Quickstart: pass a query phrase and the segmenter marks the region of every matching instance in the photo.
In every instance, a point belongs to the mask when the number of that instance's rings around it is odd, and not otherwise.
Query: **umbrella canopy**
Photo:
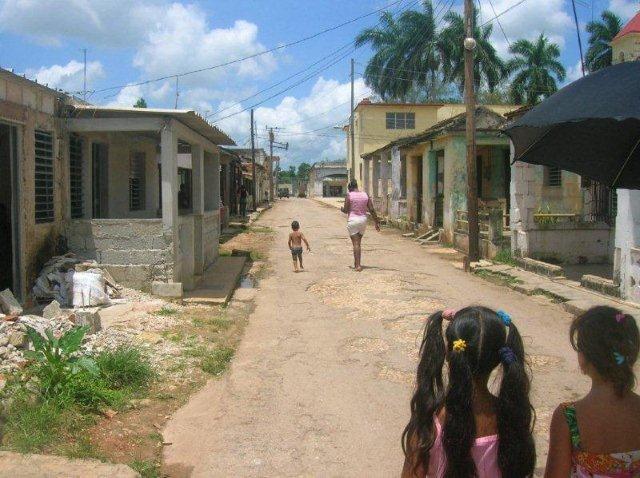
[[[515,148],[515,160],[535,164],[558,167],[616,188],[640,189],[640,60],[616,65],[599,71],[570,84],[545,100],[507,128],[505,132],[513,141]]]

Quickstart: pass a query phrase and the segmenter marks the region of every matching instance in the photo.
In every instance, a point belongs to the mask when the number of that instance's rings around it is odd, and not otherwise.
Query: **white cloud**
[[[148,93],[148,89],[146,89],[139,85],[125,87],[120,90],[114,99],[106,104],[105,106],[116,107],[132,107],[136,103],[139,98],[145,98],[145,93]]]
[[[40,42],[49,45],[61,45],[65,39],[74,38],[82,41],[86,44],[110,47],[126,47],[137,44],[145,38],[148,26],[160,21],[165,12],[166,0],[147,0],[136,2],[125,0],[0,0],[0,30],[31,37]]]
[[[622,17],[623,20],[628,20],[637,13],[640,9],[640,5],[637,0],[610,0],[609,5],[609,9]]]
[[[83,76],[84,64],[77,61],[72,60],[65,65],[54,65],[47,67],[42,67],[37,70],[26,70],[27,77],[36,79],[40,83],[45,84],[52,88],[57,88],[72,92],[77,92],[83,89]],[[102,64],[98,61],[87,62],[87,81],[89,86],[95,80],[104,76],[104,72]]]
[[[567,68],[567,72],[565,84],[571,83],[583,77],[581,61],[579,59],[574,65]]]
[[[161,22],[157,22],[139,48],[134,58],[134,64],[147,76],[155,77],[175,73],[194,70],[223,63],[234,59],[258,53],[267,49],[257,40],[258,28],[255,24],[239,19],[229,28],[219,28],[211,29],[207,23],[205,14],[198,6],[174,3],[166,11]],[[211,82],[219,82],[227,78],[234,78],[234,83],[239,78],[260,78],[272,72],[276,67],[275,57],[270,53],[232,65],[179,78],[184,86],[212,87]]]
[[[553,42],[558,44],[562,48],[565,44],[565,35],[573,25],[570,15],[564,10],[565,4],[564,0],[540,0],[530,1],[517,5],[520,0],[493,0],[490,4],[489,0],[481,0],[481,5],[483,16],[486,20],[495,16],[491,6],[492,2],[497,15],[512,7],[514,8],[498,18],[511,44],[521,38],[533,40],[543,33]],[[492,42],[501,56],[508,56],[509,46],[499,26],[497,21],[493,21]]]

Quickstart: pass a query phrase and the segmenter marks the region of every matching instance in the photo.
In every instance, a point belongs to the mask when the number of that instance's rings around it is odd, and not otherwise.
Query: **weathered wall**
[[[133,220],[119,219],[95,219],[93,220],[71,220],[66,225],[65,232],[70,250],[82,258],[93,259],[104,265],[117,281],[128,286],[148,290],[152,281],[172,281],[174,262],[172,236],[163,234],[162,219],[137,219]]]
[[[210,212],[205,212],[202,222],[203,228],[204,264],[205,268],[213,264],[218,257],[219,253],[218,249],[220,233],[220,223],[219,212],[212,211]]]
[[[640,191],[634,190],[622,190],[618,189],[618,210],[616,220],[615,254],[614,269],[615,280],[619,283],[622,297],[640,304]]]
[[[640,59],[640,34],[634,33],[630,33],[611,43],[612,49],[612,55],[613,65],[624,61],[635,61]]]
[[[608,263],[610,259],[610,227],[603,224],[576,224],[556,224],[528,231],[527,250],[521,251],[524,256],[542,260],[549,260],[568,264],[591,263]]]

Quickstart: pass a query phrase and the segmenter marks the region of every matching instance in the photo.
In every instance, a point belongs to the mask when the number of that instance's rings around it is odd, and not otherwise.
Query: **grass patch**
[[[502,272],[492,271],[485,269],[476,269],[473,273],[477,276],[494,283],[501,285],[512,286],[517,284],[521,284],[524,282],[515,277],[508,274]]]
[[[187,353],[191,356],[199,359],[198,367],[206,373],[217,376],[223,373],[227,369],[230,362],[234,355],[235,350],[232,347],[222,346],[210,349],[204,346],[200,346],[189,350]]]
[[[173,316],[177,314],[178,313],[177,309],[167,306],[163,306],[161,309],[155,312],[155,315],[162,316]]]
[[[138,391],[148,387],[155,377],[155,373],[150,365],[148,360],[138,349],[130,347],[121,347],[112,351],[104,351],[95,358],[102,377],[110,388],[118,390],[128,389]]]
[[[224,257],[231,257],[232,255],[232,251],[221,249],[219,251],[219,256]],[[225,243],[224,242],[223,243],[221,239],[221,244]]]
[[[233,323],[233,321],[224,317],[216,316],[210,317],[197,317],[192,320],[194,326],[199,327],[206,327],[211,328],[213,332],[220,332],[228,330]]]
[[[551,300],[552,303],[558,304],[567,302],[567,299],[564,297],[543,289],[536,289],[533,291],[533,295],[539,295],[544,296]]]
[[[250,253],[250,259],[253,261],[262,261],[266,259],[266,255],[263,253],[258,251],[252,250]]]
[[[270,234],[274,233],[274,232],[273,228],[264,226],[253,226],[249,228],[250,233],[251,232],[261,234]]]
[[[150,460],[137,460],[130,463],[129,466],[140,474],[142,478],[160,478],[160,467],[158,463],[154,461]]]
[[[511,249],[501,249],[496,255],[493,260],[496,262],[512,266],[516,266],[517,264],[515,258],[513,257]]]

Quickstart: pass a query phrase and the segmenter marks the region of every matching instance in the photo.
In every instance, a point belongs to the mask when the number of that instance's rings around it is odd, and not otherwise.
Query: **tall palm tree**
[[[407,96],[414,94],[421,89],[428,89],[427,96],[432,96],[435,89],[440,62],[437,47],[437,36],[435,16],[431,0],[423,0],[423,11],[410,10],[403,12],[396,20],[390,12],[385,12],[381,15],[379,26],[363,30],[356,38],[355,44],[359,47],[365,44],[370,44],[374,52],[365,69],[364,76],[368,85],[384,99],[406,100]]]
[[[608,10],[601,13],[601,20],[592,21],[587,24],[586,30],[590,34],[589,41],[589,47],[586,54],[586,64],[590,73],[612,65],[612,49],[610,44],[614,37],[618,34],[622,27],[622,20],[614,13]]]
[[[535,42],[523,39],[517,41],[511,45],[510,50],[514,57],[508,62],[507,67],[510,73],[514,75],[512,82],[511,91],[512,100],[518,104],[525,103],[531,105],[537,103],[541,97],[547,97],[557,91],[557,81],[564,81],[566,74],[565,67],[559,62],[560,52],[558,45],[549,42],[548,38],[541,34]]]
[[[483,83],[491,93],[499,83],[507,77],[507,71],[505,63],[499,56],[492,44],[490,38],[493,28],[492,23],[482,27],[478,23],[478,11],[474,7],[474,37],[476,41],[474,73],[475,90],[478,91]],[[464,52],[465,24],[464,19],[459,13],[451,11],[443,17],[447,25],[441,32],[438,44],[443,63],[443,68],[446,79],[456,84],[461,93],[464,87]]]

